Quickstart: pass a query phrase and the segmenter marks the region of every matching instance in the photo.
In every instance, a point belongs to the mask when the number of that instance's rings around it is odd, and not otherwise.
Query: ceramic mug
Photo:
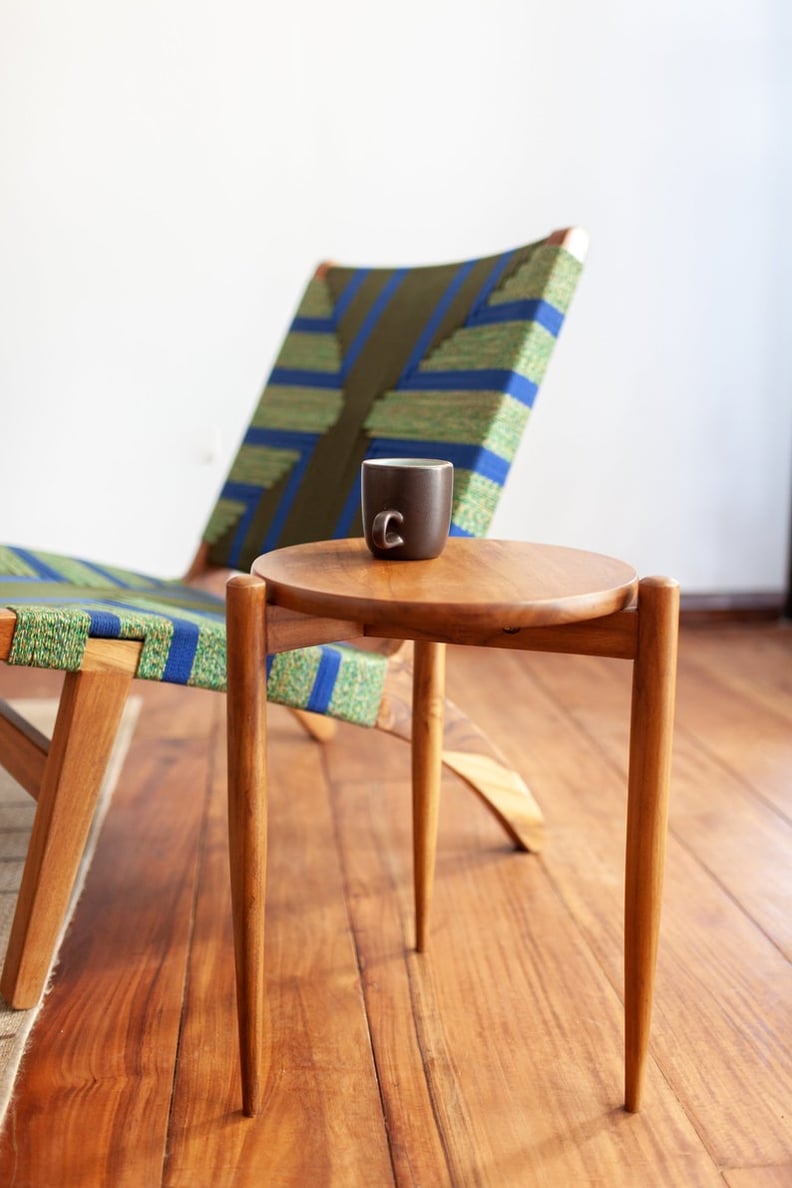
[[[419,560],[437,557],[443,549],[449,533],[453,491],[453,465],[447,460],[416,458],[365,459],[361,469],[362,518],[366,544],[374,556],[381,559],[406,560]]]

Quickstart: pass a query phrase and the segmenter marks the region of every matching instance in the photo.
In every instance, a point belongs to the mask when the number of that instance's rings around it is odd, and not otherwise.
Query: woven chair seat
[[[226,684],[226,636],[223,598],[185,584],[53,553],[0,546],[0,604],[15,612],[18,618],[8,663],[77,672],[89,638],[138,640],[143,644],[136,674],[139,678],[224,691]],[[273,702],[328,715],[368,727],[376,722],[388,662],[384,656],[343,645],[322,645],[281,654],[268,659],[268,695]]]

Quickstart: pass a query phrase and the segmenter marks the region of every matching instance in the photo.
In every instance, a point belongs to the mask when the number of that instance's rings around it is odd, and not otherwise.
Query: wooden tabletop
[[[451,622],[465,627],[511,629],[534,626],[549,626],[601,617],[629,606],[636,599],[638,578],[633,568],[623,562],[595,553],[551,545],[451,537],[440,557],[425,561],[374,560],[361,539],[349,539],[297,545],[268,553],[256,559],[251,571],[267,582],[269,603],[312,615],[361,621],[373,626],[387,624],[408,629],[441,630]]]

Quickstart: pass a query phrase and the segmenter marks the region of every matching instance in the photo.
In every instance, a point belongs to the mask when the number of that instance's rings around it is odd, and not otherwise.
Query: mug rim
[[[406,458],[394,457],[392,458],[382,458],[364,459],[362,463],[364,467],[386,468],[437,469],[454,466],[450,460],[433,458]]]

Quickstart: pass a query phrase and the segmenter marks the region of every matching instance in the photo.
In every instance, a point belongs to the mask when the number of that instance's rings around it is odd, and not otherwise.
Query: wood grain
[[[339,540],[290,547],[267,554],[254,561],[253,572],[267,582],[270,599],[274,604],[303,613],[357,620],[374,629],[419,629],[443,634],[453,622],[457,632],[510,631],[526,627],[548,627],[613,614],[635,602],[638,578],[631,566],[606,556],[556,546],[450,538],[441,556],[429,561],[398,562],[374,560],[361,540]]]
[[[265,903],[268,789],[267,766],[267,673],[266,586],[252,575],[241,575],[230,580],[227,595],[228,738],[227,743],[229,851],[243,1107],[248,1116],[261,1112],[264,1088],[265,1062],[271,1045],[267,1036],[264,968]]]
[[[0,1182],[12,1188],[36,1188],[50,1184],[107,1184],[127,1188],[160,1183],[166,1146],[195,892],[195,876],[210,767],[207,741],[223,707],[222,700],[202,692],[140,682],[144,700],[142,716],[101,833],[84,892],[65,938],[54,982],[35,1027],[0,1142]],[[16,674],[2,673],[11,682]]]
[[[453,774],[443,779],[430,949],[414,953],[409,756],[399,739],[341,724],[335,739],[322,749],[278,706],[270,711],[270,850],[267,955],[268,998],[277,1054],[268,1076],[264,1113],[251,1121],[240,1114],[225,820],[223,700],[208,693],[137,683],[144,700],[140,722],[54,982],[33,1037],[0,1147],[0,1183],[26,1188],[52,1183],[234,1187],[267,1183],[494,1185],[728,1185],[732,1188],[775,1188],[789,1181],[792,1151],[788,1104],[792,1094],[790,961],[780,942],[789,894],[789,823],[776,802],[792,760],[788,715],[789,630],[751,627],[682,631],[667,867],[652,1042],[643,1110],[631,1117],[620,1108],[623,870],[630,664],[575,656],[448,650],[448,689],[530,782],[546,810],[548,843],[543,855],[517,854],[497,823]],[[55,674],[0,668],[5,696],[53,695]]]
[[[412,766],[413,854],[416,925],[416,947],[419,952],[425,951],[435,869],[435,856],[440,803],[441,762],[443,746],[443,716],[444,712],[446,645],[435,643],[416,643],[414,658]]]
[[[389,1184],[392,1174],[359,982],[358,965],[348,925],[327,786],[321,770],[322,753],[282,706],[270,709],[270,850],[266,956],[268,1009],[272,1051],[261,1114],[245,1119],[240,1110],[238,1045],[234,1024],[234,988],[226,832],[224,738],[220,735],[216,749],[212,796],[202,857],[189,981],[165,1182],[170,1185],[320,1184],[324,1185]]]
[[[710,820],[721,814],[738,839],[743,833],[730,799],[731,781],[719,782],[715,765],[695,788],[699,804],[708,806],[695,829],[676,827],[677,805],[691,793],[677,777],[678,758],[673,767],[669,839],[651,1051],[716,1160],[724,1167],[787,1162],[791,1141],[787,1103],[792,1097],[792,1047],[789,1043],[792,967],[745,911],[731,889],[752,881],[760,888],[769,880],[759,850],[746,849],[736,867],[724,862],[716,879],[696,855],[707,843]],[[501,684],[521,681],[524,664],[541,684],[532,700],[532,731],[524,761],[547,811],[550,842],[542,858],[614,986],[621,987],[621,879],[615,876],[624,847],[623,802],[627,737],[625,718],[630,686],[624,667],[611,661],[528,656],[514,659],[517,671],[511,679],[501,669]],[[680,665],[678,704],[685,701],[685,664]],[[492,712],[479,703],[481,723],[494,728]],[[699,734],[695,746],[706,755],[709,739]],[[583,732],[570,744],[570,723]],[[782,869],[789,895],[789,863]],[[686,637],[679,653],[684,656],[690,637]],[[681,750],[678,725],[675,755]]]
[[[624,924],[625,1068],[625,1108],[634,1113],[640,1108],[650,1032],[664,875],[675,702],[679,600],[679,585],[667,579],[648,578],[640,581],[638,609],[638,645],[633,669],[628,782]]]

